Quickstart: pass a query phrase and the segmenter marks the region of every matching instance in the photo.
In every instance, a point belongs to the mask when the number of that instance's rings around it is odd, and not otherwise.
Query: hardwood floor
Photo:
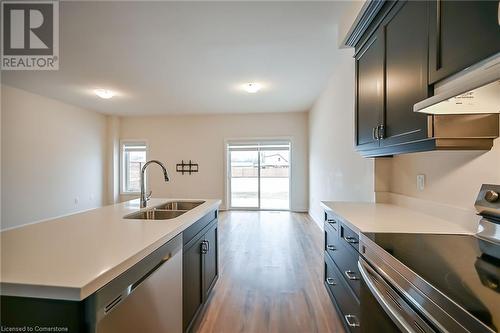
[[[220,213],[219,230],[220,276],[198,327],[197,333],[276,332],[302,332],[343,332],[344,330],[324,287],[322,280],[323,268],[322,232],[306,214],[283,212],[253,212],[232,211]]]

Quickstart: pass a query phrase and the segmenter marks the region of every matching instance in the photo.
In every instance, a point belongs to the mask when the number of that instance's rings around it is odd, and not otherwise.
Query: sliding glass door
[[[256,142],[254,143],[232,143],[228,144],[228,186],[230,208],[239,209],[254,209],[285,210],[289,210],[290,184],[290,142]]]
[[[257,149],[252,147],[247,147],[246,149],[238,150],[230,150],[229,156],[230,166],[230,193],[231,207],[248,208],[259,208],[259,153]]]

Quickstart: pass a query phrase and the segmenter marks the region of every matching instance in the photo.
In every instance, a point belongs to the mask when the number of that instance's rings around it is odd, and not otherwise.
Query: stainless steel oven
[[[361,233],[360,238],[360,256],[358,264],[362,280],[360,296],[361,318],[365,332],[496,332],[500,332],[500,185],[484,184],[481,188],[475,204],[478,214],[482,217],[476,234],[373,233]]]
[[[380,233],[366,233],[360,235],[360,256],[358,264],[362,280],[360,299],[361,309],[361,320],[366,332],[489,332],[499,332],[500,322],[500,260],[480,251],[484,240],[472,235]],[[499,245],[491,242],[492,247]]]

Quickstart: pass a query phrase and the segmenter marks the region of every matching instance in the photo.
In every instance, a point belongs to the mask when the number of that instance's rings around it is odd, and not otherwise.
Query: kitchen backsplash
[[[375,159],[375,190],[377,194],[377,201],[396,201],[400,204],[411,205],[412,198],[416,199],[413,205],[432,207],[441,205],[450,209],[455,208],[460,212],[474,213],[474,202],[481,184],[485,183],[500,184],[500,138],[496,138],[494,146],[490,151],[481,152],[465,151],[438,151],[400,155],[390,158]],[[423,190],[417,188],[417,175],[425,175],[425,181]],[[438,210],[429,208],[429,212],[434,212]]]

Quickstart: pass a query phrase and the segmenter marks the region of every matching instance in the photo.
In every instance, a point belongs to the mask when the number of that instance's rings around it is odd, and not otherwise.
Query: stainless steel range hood
[[[440,115],[451,114],[457,115],[464,114],[493,114],[500,113],[500,53],[495,56],[473,66],[435,85],[434,90],[435,95],[429,98],[415,104],[413,110],[417,112]]]

